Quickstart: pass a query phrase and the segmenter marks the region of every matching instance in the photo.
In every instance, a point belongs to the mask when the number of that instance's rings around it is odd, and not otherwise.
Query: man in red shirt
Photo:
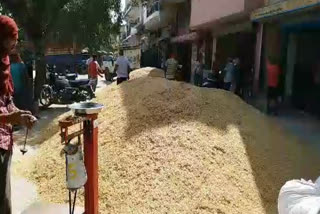
[[[279,65],[275,64],[272,64],[268,59],[267,63],[268,83],[268,93],[267,110],[268,114],[277,114],[278,108],[278,95],[279,97],[278,90],[279,78],[281,71],[281,69]]]
[[[36,120],[36,118],[32,116],[30,112],[18,110],[14,104],[12,99],[13,89],[12,76],[11,78],[10,69],[9,54],[16,47],[18,36],[18,29],[14,20],[6,16],[0,16],[0,214],[12,214],[11,203],[10,169],[13,143],[13,132],[12,125],[23,125],[30,129]]]
[[[98,76],[103,77],[103,73],[104,74],[97,61],[97,55],[93,55],[92,57],[92,61],[89,63],[88,70],[88,74],[90,81],[89,85],[90,84],[91,86],[93,91],[95,93],[98,82]]]

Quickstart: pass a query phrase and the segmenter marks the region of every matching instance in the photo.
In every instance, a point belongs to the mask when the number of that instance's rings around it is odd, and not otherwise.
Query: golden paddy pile
[[[110,213],[119,214],[138,213],[226,213],[230,214],[249,213],[277,213],[276,209],[278,192],[285,181],[297,178],[315,178],[319,175],[320,159],[313,149],[285,133],[271,120],[233,94],[220,90],[198,88],[186,83],[165,80],[161,71],[150,68],[137,70],[131,74],[131,80],[118,86],[114,84],[99,93],[96,100],[106,106],[99,116],[99,188],[100,212],[104,214]],[[26,168],[21,164],[19,172],[37,184],[42,199],[53,203],[65,203],[68,198],[65,181],[65,165],[64,158],[60,156],[61,147],[59,134],[57,133],[42,144],[38,155],[30,163],[33,167]],[[82,195],[79,202],[83,202]]]

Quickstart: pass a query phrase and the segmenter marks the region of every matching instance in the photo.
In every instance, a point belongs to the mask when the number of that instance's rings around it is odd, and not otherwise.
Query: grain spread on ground
[[[97,101],[106,105],[99,117],[99,188],[100,212],[120,214],[137,213],[226,213],[230,214],[249,213],[276,213],[277,194],[285,181],[297,178],[315,179],[320,173],[320,159],[311,147],[298,141],[285,133],[271,120],[233,94],[221,90],[198,88],[186,83],[165,80],[159,70],[148,68],[134,71],[130,80],[118,86],[114,84],[98,94]],[[38,155],[32,161],[32,167],[24,168],[23,163],[15,168],[38,185],[39,191],[43,200],[58,203],[65,203],[67,199],[67,192],[65,188],[65,170],[64,159],[59,156],[61,148],[58,132],[42,144]],[[83,203],[83,195],[78,202]]]

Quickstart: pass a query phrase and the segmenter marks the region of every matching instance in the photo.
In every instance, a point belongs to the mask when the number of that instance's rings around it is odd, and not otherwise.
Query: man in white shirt
[[[91,62],[92,62],[93,58],[92,56],[86,60],[86,64],[88,67]]]
[[[119,52],[119,56],[116,61],[114,71],[116,72],[117,76],[117,84],[121,84],[123,82],[128,80],[129,76],[129,74],[131,70],[132,69],[131,64],[127,58],[127,57],[124,56],[123,50],[120,50]]]

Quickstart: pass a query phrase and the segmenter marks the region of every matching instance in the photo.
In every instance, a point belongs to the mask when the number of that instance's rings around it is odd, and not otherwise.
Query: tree
[[[72,41],[76,40],[77,42],[97,50],[100,44],[108,44],[111,34],[118,32],[119,24],[121,21],[120,8],[120,0],[0,0],[0,12],[4,9],[10,12],[19,25],[19,27],[22,27],[29,41],[33,43],[35,49],[36,61],[36,74],[34,99],[38,100],[42,86],[45,80],[45,52],[46,42],[50,39],[50,35],[54,34],[59,35],[59,39]],[[111,21],[115,18],[116,22]]]
[[[72,0],[61,10],[58,21],[56,23],[55,28],[55,32],[58,32],[61,37],[64,41],[67,37],[70,41],[76,39],[79,43],[84,44],[92,50],[98,50],[102,46],[110,46],[110,40],[112,34],[118,34],[119,32],[121,18],[120,7],[120,1],[86,0]],[[119,11],[116,14],[115,11]],[[68,22],[64,21],[68,19]]]
[[[0,3],[0,15],[9,15],[9,13]]]

